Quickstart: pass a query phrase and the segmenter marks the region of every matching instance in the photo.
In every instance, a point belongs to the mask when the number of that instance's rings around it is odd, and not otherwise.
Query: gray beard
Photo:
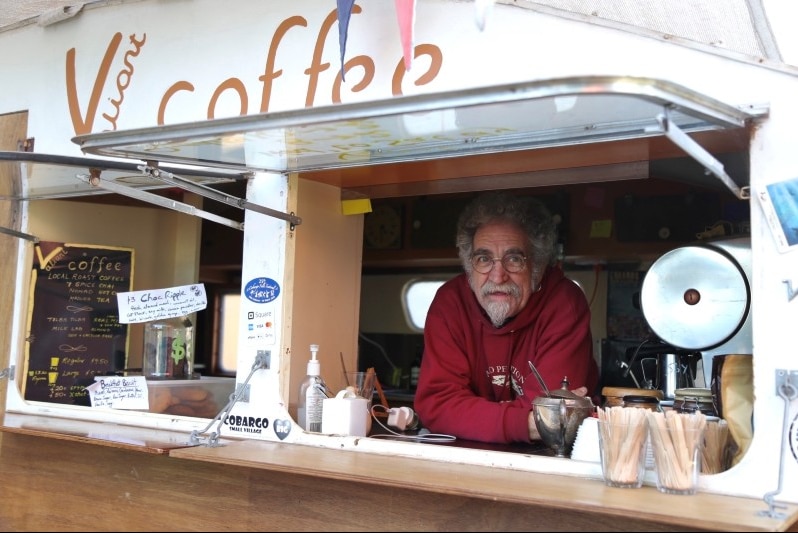
[[[488,302],[483,308],[494,327],[499,328],[510,318],[509,314],[510,302]],[[497,285],[489,281],[482,286],[481,289],[477,289],[474,285],[473,275],[469,275],[469,281],[473,291],[479,291],[482,296],[498,289],[505,291],[517,298],[520,297],[520,291],[517,285],[513,284]]]
[[[496,328],[501,327],[509,317],[509,303],[505,302],[488,303],[487,306],[483,307],[491,322]]]

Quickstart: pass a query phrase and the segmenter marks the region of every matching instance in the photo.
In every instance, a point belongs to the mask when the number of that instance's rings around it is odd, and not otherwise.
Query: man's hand
[[[540,434],[537,429],[534,417],[534,410],[530,410],[528,417],[528,421],[529,437],[531,441],[541,440]]]
[[[587,396],[586,395],[588,391],[587,387],[583,386],[572,390],[573,393],[581,397]]]

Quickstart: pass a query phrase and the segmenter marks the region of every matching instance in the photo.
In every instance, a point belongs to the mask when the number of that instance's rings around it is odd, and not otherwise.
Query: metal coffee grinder
[[[646,348],[637,358],[642,362],[647,357],[655,358],[659,364],[657,375],[659,387],[668,399],[672,399],[677,388],[690,387],[708,388],[713,356],[725,354],[752,354],[751,321],[751,290],[750,286],[751,266],[750,240],[747,236],[710,241],[675,249],[664,254],[654,262],[644,277],[640,295],[641,310],[650,328],[662,342]],[[701,368],[697,368],[691,385],[689,370],[694,362],[701,362]]]
[[[625,376],[631,373],[634,364],[641,374],[642,380],[638,380],[633,373],[633,378],[639,386],[645,389],[656,389],[662,392],[662,401],[674,400],[677,389],[695,388],[697,381],[703,383],[702,369],[703,365],[701,352],[696,350],[682,349],[657,339],[647,339],[640,344],[626,350],[626,356],[627,362]]]

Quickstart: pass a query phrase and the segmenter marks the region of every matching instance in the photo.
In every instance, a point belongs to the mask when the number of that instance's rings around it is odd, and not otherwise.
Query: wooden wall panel
[[[0,372],[11,364],[9,354],[17,351],[11,349],[11,328],[14,306],[14,292],[13,288],[17,286],[16,273],[18,248],[21,241],[16,237],[0,233],[0,278],[3,288],[0,292]],[[27,127],[27,112],[0,115],[0,151],[16,151],[18,142],[25,139]],[[0,226],[20,231],[20,203],[0,199]],[[0,170],[0,198],[14,195],[20,186],[20,179],[17,171],[12,175],[6,175]],[[0,380],[0,406],[4,409],[8,379],[4,378]]]
[[[0,501],[0,531],[454,531],[669,531],[674,527],[637,520],[598,516],[576,510],[569,511],[403,489],[234,466],[192,461],[92,445],[9,433],[4,435],[0,452],[0,475],[2,490]]]

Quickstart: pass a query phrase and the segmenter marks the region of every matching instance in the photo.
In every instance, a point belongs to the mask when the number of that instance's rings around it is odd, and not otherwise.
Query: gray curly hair
[[[456,238],[458,254],[464,269],[470,276],[473,270],[471,262],[474,237],[478,229],[489,222],[504,221],[514,224],[521,228],[527,236],[528,249],[527,253],[531,271],[535,280],[539,281],[547,266],[554,264],[557,258],[557,226],[548,208],[538,199],[531,197],[519,197],[506,192],[493,192],[480,195],[465,207],[458,220]]]

